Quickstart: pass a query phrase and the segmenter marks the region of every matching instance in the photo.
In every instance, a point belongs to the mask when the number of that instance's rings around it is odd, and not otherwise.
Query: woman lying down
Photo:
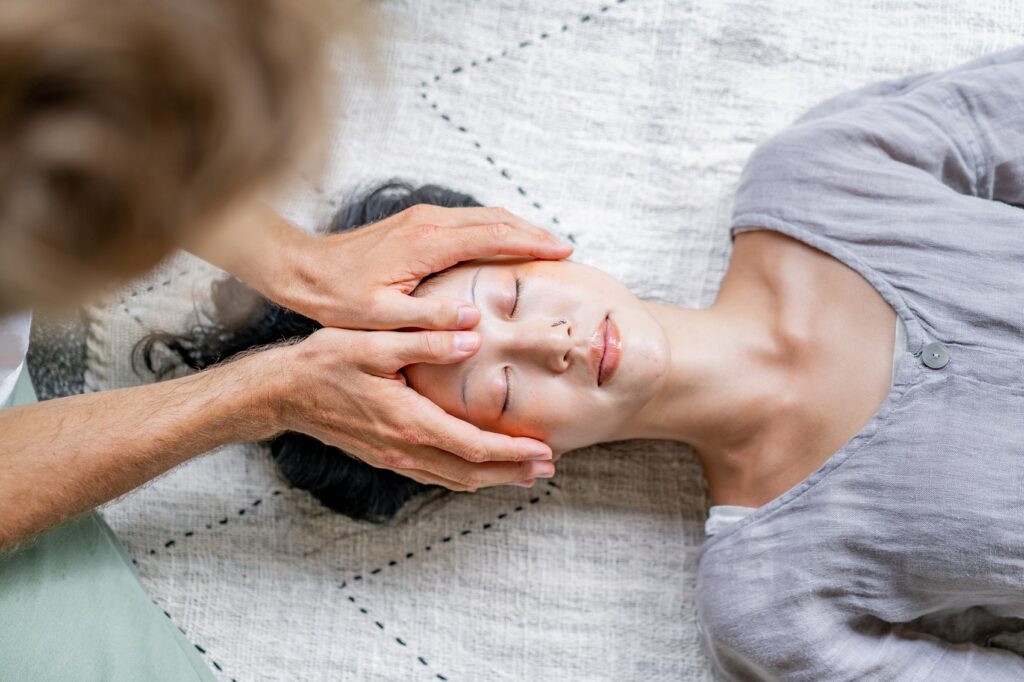
[[[704,640],[716,667],[732,679],[843,680],[1024,680],[1024,658],[1013,651],[1013,634],[1024,630],[1024,215],[1024,66],[1022,48],[952,69],[881,83],[829,100],[756,149],[744,172],[735,201],[732,257],[715,304],[703,310],[643,302],[604,272],[576,262],[502,261],[464,263],[421,283],[416,293],[472,300],[481,309],[481,350],[461,365],[407,367],[408,383],[451,413],[487,429],[546,440],[558,452],[625,438],[665,438],[693,445],[707,478],[713,505],[699,568],[698,607]],[[424,487],[390,472],[370,468],[302,435],[284,434],[271,447],[284,474],[337,510],[357,518],[384,519]],[[255,345],[312,334],[316,323],[268,303],[242,329],[209,329],[167,342],[185,363],[199,369]],[[348,230],[421,202],[453,206],[475,205],[473,198],[439,188],[391,184],[353,203],[338,215],[332,230]]]

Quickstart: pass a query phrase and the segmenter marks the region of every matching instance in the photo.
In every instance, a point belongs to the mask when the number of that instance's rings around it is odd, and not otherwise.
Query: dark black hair
[[[184,335],[153,334],[142,340],[136,349],[136,357],[151,372],[162,378],[172,374],[183,365],[198,371],[251,349],[288,340],[305,338],[321,327],[319,323],[261,297],[236,279],[230,278],[213,284],[215,323],[197,325]],[[292,485],[309,491],[328,507],[355,519],[380,522],[392,518],[410,498],[431,488],[389,470],[375,468],[336,448],[303,434],[287,432],[270,440],[270,451],[278,467]],[[335,215],[325,232],[332,233],[344,232],[385,218],[417,204],[429,204],[447,207],[481,206],[473,197],[434,185],[417,187],[401,181],[390,181],[346,203]],[[239,301],[249,298],[244,317],[229,319],[239,307]]]

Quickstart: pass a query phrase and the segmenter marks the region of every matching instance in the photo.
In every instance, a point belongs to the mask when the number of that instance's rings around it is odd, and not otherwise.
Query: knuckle
[[[491,238],[497,240],[502,240],[506,239],[512,235],[512,227],[508,224],[500,222],[488,225],[487,228],[488,233]]]
[[[474,490],[482,486],[486,483],[485,476],[480,472],[476,470],[469,470],[461,475],[457,482],[462,484],[467,490]]]
[[[403,214],[408,221],[415,224],[423,223],[429,221],[429,217],[433,211],[432,207],[426,204],[420,203],[409,207],[403,211]]]
[[[510,211],[503,207],[489,207],[489,213],[492,220],[497,223],[505,223],[510,222],[514,219],[514,215]]]
[[[423,332],[424,339],[423,343],[425,352],[429,357],[436,358],[441,358],[446,356],[449,352],[449,347],[451,344],[448,334]]]
[[[387,298],[378,291],[367,298],[365,303],[367,315],[369,319],[380,319],[386,311],[388,306]]]
[[[486,450],[480,446],[474,444],[466,448],[463,454],[463,458],[472,463],[482,463],[489,460]]]
[[[382,466],[389,469],[394,470],[408,469],[413,468],[412,463],[412,458],[403,453],[397,452],[386,452],[380,456],[379,460]]]
[[[429,241],[435,239],[444,228],[434,223],[423,223],[417,225],[415,229],[415,238],[422,241]]]
[[[383,356],[387,351],[384,341],[378,333],[370,332],[365,332],[357,337],[353,342],[353,347],[358,353],[367,357],[375,358]]]
[[[430,244],[436,241],[444,228],[433,222],[414,223],[408,228],[407,239],[411,248],[415,251],[422,251],[430,248]]]
[[[421,430],[410,428],[406,428],[399,432],[398,437],[401,442],[415,446],[424,444],[425,437]]]

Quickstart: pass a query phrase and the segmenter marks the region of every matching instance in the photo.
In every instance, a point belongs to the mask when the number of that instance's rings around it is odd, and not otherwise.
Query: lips
[[[614,321],[608,316],[604,326],[604,353],[599,367],[598,382],[599,386],[607,382],[614,373],[619,364],[622,348],[620,331]]]
[[[591,337],[590,344],[590,359],[596,375],[598,387],[605,384],[614,373],[619,363],[622,348],[620,331],[611,317],[607,316]]]

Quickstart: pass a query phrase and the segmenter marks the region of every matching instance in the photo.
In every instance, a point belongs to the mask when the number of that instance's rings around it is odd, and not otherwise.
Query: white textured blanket
[[[690,306],[711,304],[728,260],[727,218],[738,173],[753,146],[818,100],[867,81],[948,65],[1019,42],[1024,26],[1024,6],[1016,0],[902,2],[722,0],[501,0],[394,0],[379,4],[388,34],[379,47],[385,77],[374,82],[364,65],[338,63],[348,93],[326,176],[291,201],[286,214],[309,228],[321,222],[348,191],[392,177],[443,183],[509,209],[577,241],[577,259],[608,270],[644,297]],[[687,448],[666,443],[630,442],[574,453],[563,459],[553,483],[416,502],[389,526],[355,523],[322,508],[308,494],[287,488],[262,449],[234,445],[190,463],[106,508],[106,516],[136,559],[144,584],[224,680],[710,680],[710,668],[698,645],[694,607],[694,577],[707,501],[699,469]],[[181,255],[91,310],[87,387],[97,390],[139,383],[128,362],[131,346],[147,330],[181,330],[203,310],[214,269]]]

